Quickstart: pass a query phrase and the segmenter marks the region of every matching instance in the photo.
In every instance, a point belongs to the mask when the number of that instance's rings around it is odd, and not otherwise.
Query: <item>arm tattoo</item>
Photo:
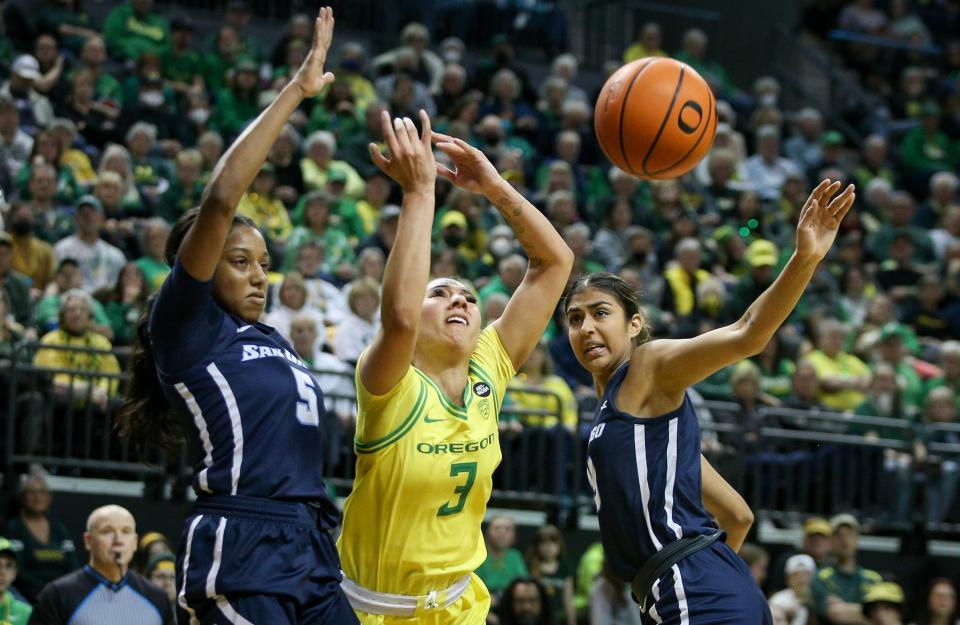
[[[520,216],[523,210],[523,205],[522,201],[512,208],[511,212],[507,207],[509,200],[506,194],[501,194],[494,199],[494,203],[500,211],[508,225],[510,225],[515,235],[526,253],[528,257],[528,264],[530,268],[535,268],[539,267],[543,264],[543,260],[539,254],[535,246],[528,236],[525,236],[526,229],[520,221]]]

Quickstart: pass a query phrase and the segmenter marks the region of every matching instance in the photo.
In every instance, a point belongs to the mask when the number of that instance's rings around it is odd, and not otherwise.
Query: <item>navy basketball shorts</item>
[[[315,510],[309,505],[235,496],[212,496],[199,500],[195,512],[186,520],[181,539],[177,565],[178,621],[180,625],[298,625],[357,624],[357,619],[340,587],[341,574],[338,555],[331,534],[319,527]]]
[[[772,616],[766,599],[753,579],[747,566],[728,545],[720,541],[683,559],[656,583],[652,591],[656,604],[643,621],[647,624],[682,625],[773,625]]]

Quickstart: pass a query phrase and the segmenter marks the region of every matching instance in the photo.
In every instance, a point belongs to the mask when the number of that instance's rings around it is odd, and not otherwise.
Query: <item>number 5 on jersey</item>
[[[310,374],[293,367],[290,368],[293,373],[296,380],[299,397],[297,402],[296,415],[299,422],[305,425],[319,426],[319,416],[316,387],[316,383],[314,379]]]

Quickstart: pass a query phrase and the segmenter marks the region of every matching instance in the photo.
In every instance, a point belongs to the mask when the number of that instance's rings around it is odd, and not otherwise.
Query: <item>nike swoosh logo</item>
[[[447,420],[443,418],[437,419],[433,419],[428,416],[424,416],[424,422],[427,423],[433,423],[446,421]]]
[[[239,327],[236,331],[236,333],[241,333],[250,328],[251,327],[253,327],[250,325],[246,325]]]

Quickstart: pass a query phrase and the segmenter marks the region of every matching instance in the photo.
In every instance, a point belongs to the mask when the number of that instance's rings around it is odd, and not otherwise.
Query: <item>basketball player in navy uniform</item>
[[[572,285],[565,305],[570,343],[580,363],[592,373],[600,403],[588,444],[588,477],[594,490],[603,546],[614,575],[630,584],[646,623],[669,625],[756,625],[773,623],[766,600],[734,550],[742,541],[741,535],[732,549],[725,534],[710,518],[707,511],[731,506],[736,495],[702,460],[697,418],[685,389],[722,368],[761,351],[794,308],[819,263],[832,246],[840,223],[855,199],[852,184],[839,196],[840,182],[824,181],[813,191],[802,210],[797,229],[796,250],[777,279],[734,324],[689,339],[647,341],[648,332],[634,292],[621,278],[610,274],[590,274]]]
[[[142,448],[149,442],[177,446],[180,422],[187,424],[196,461],[193,486],[198,497],[195,513],[185,521],[177,562],[178,617],[181,624],[268,623],[272,625],[347,624],[358,622],[340,588],[339,558],[329,532],[336,524],[338,515],[322,480],[324,404],[319,385],[291,346],[271,327],[258,323],[265,301],[269,260],[264,239],[252,222],[235,214],[236,207],[288,118],[305,98],[314,96],[335,78],[323,68],[335,24],[330,8],[323,8],[316,20],[313,46],[302,66],[269,107],[248,127],[218,163],[199,208],[185,214],[173,227],[167,245],[167,259],[172,268],[146,319],[142,320],[132,361],[133,377],[121,417],[123,432]]]

